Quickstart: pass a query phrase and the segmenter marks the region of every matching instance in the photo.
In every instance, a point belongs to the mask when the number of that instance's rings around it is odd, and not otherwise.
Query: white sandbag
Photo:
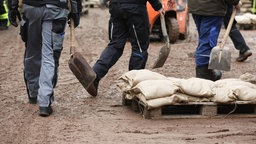
[[[174,83],[168,80],[144,80],[136,85],[131,91],[131,92],[136,94],[141,93],[144,95],[147,100],[150,99],[159,98],[169,96],[175,93],[179,88],[173,84]]]
[[[170,105],[178,103],[188,103],[188,98],[186,97],[182,97],[184,96],[174,94],[174,95],[168,97],[160,98],[149,100],[146,101],[146,105],[148,106],[148,109],[152,109],[161,107],[166,105]]]
[[[145,104],[149,106],[151,108],[155,108],[160,107],[165,105],[169,105],[179,103],[198,102],[210,102],[210,99],[207,98],[195,97],[185,94],[181,93],[176,93],[172,95],[167,97],[159,98],[148,100],[146,100],[145,96],[141,93],[139,94],[137,94],[136,97]]]
[[[219,103],[224,103],[236,101],[238,99],[234,94],[232,90],[227,87],[221,87],[223,88],[217,87],[215,88],[213,88],[213,90],[215,93],[215,94],[211,99],[211,101]]]
[[[116,85],[122,90],[120,91],[127,91],[131,90],[132,87],[136,85],[140,82],[146,80],[153,80],[162,79],[166,79],[166,77],[165,76],[155,72],[153,72],[149,70],[145,69],[140,69],[142,70],[132,70],[125,73],[119,78],[120,81],[121,82]]]
[[[236,20],[238,24],[251,24],[251,19],[243,15],[237,15],[236,17],[235,15],[235,20]]]
[[[249,82],[243,81],[239,79],[223,79],[215,81],[215,86],[218,87],[225,87],[240,86],[246,86],[251,88],[256,89],[256,85],[253,84]]]
[[[237,86],[234,86],[229,89],[232,89],[234,95],[237,95],[235,96],[239,99],[237,100],[246,101],[256,101],[256,89],[251,88],[246,86],[241,85]]]
[[[253,83],[251,84],[256,84],[256,75],[253,75],[249,73],[244,73],[246,74],[243,74],[238,78],[243,81]]]
[[[256,15],[251,13],[246,13],[242,16],[244,16],[250,19],[250,20],[252,24],[256,24]]]
[[[202,97],[210,97],[214,96],[215,92],[211,89],[214,88],[214,84],[215,85],[213,81],[208,80],[199,78],[190,78],[186,80],[184,79],[182,79],[179,81],[174,82],[174,85],[178,86],[180,91],[183,93],[193,96]]]
[[[172,77],[167,77],[167,80],[169,80],[175,83],[176,82],[177,83],[182,80],[184,79]]]

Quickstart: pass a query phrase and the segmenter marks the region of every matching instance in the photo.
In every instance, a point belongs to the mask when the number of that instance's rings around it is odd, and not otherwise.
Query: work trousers
[[[229,36],[231,39],[236,49],[239,50],[239,53],[242,54],[248,50],[250,49],[247,45],[242,35],[236,26],[236,22],[237,23],[235,19],[234,18],[234,22],[233,22]],[[224,25],[226,29],[227,27],[232,14],[233,10],[233,5],[229,4],[228,3],[227,11],[223,21],[224,21]]]
[[[0,21],[6,21],[6,22],[7,27],[9,25],[8,22],[8,9],[6,3],[6,1],[4,0],[0,0]]]
[[[60,8],[54,5],[47,5],[40,7],[36,7],[24,4],[23,5],[22,10],[21,33],[22,38],[25,42],[26,47],[24,59],[24,76],[29,98],[37,98],[39,106],[44,107],[48,107],[52,102],[54,100],[53,89],[56,84],[57,80],[57,71],[59,58],[63,47],[64,33],[65,28],[68,14],[68,10]]]
[[[107,47],[104,49],[99,58],[93,67],[93,69],[97,75],[99,79],[103,78],[107,73],[110,68],[116,63],[123,53],[126,42],[128,39],[130,42],[132,47],[131,54],[129,62],[129,70],[140,69],[144,69],[147,61],[148,55],[147,51],[149,44],[149,23],[147,11],[145,5],[141,4],[131,4],[115,2],[110,2],[110,6],[109,11],[111,15],[109,25],[109,35],[110,41]]]
[[[205,16],[193,14],[194,15],[192,15],[197,28],[198,34],[198,45],[196,51],[196,59],[195,59],[197,67],[206,66],[209,64],[209,60],[211,51],[213,47],[215,47],[217,44],[218,37],[220,32],[223,20],[223,17],[219,16]]]

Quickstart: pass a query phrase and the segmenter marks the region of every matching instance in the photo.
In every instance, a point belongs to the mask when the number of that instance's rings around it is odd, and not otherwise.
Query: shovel
[[[169,37],[168,37],[166,28],[165,19],[163,14],[160,14],[161,26],[162,31],[165,44],[160,50],[158,58],[156,62],[154,63],[153,68],[158,68],[163,66],[165,62],[168,57],[170,52],[169,41]]]
[[[220,46],[218,46],[214,47],[211,51],[209,62],[208,68],[211,69],[215,69],[219,70],[230,71],[231,65],[231,53],[228,47],[224,47],[226,41],[231,29],[236,13],[236,9],[234,7],[232,14],[227,28],[222,41],[221,42]]]
[[[72,19],[70,21],[70,55],[71,55],[68,63],[69,67],[72,72],[76,77],[85,89],[87,90],[88,88],[92,83],[95,80],[96,76],[95,72],[92,69],[85,59],[81,54],[82,53],[76,52],[76,48],[74,45],[75,38],[74,35],[74,23]]]

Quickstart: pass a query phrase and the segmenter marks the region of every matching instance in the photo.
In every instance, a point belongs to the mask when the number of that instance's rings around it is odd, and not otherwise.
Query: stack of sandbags
[[[248,73],[244,73],[246,74],[242,74],[239,78],[240,80],[248,82],[255,84],[256,84],[256,76],[252,74]]]
[[[222,103],[236,101],[236,100],[243,101],[256,101],[256,85],[253,84],[248,82],[243,81],[239,79],[223,79],[215,82],[215,86],[214,90],[216,94],[211,101],[216,102],[220,102]]]
[[[256,15],[251,13],[246,13],[244,14],[235,16],[235,20],[236,20],[238,24],[256,24]]]
[[[242,14],[249,12],[251,12],[252,4],[252,0],[241,0],[242,4],[242,8],[241,6],[240,11]]]
[[[132,99],[137,98],[144,103],[147,107],[149,109],[160,107],[166,105],[171,105],[177,103],[200,102],[213,102],[224,103],[231,102],[239,100],[244,101],[256,101],[256,85],[239,79],[225,79],[219,80],[215,82],[208,80],[197,78],[182,79],[171,77],[166,77],[158,73],[147,70],[134,70],[126,73],[122,75],[119,79],[121,82],[117,85],[125,95],[127,99]]]

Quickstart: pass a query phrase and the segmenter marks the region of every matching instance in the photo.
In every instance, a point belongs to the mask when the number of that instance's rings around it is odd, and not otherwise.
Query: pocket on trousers
[[[23,15],[20,25],[20,34],[21,38],[25,43],[27,41],[28,29],[28,19],[24,16]]]
[[[61,51],[63,47],[64,35],[65,33],[64,32],[62,33],[56,34],[58,33],[52,32],[52,36],[53,46],[53,50],[56,51]]]

